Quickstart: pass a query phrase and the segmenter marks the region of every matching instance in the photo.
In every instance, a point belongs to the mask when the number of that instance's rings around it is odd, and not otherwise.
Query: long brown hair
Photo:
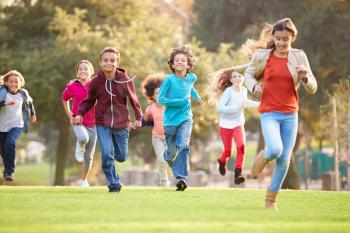
[[[275,22],[273,25],[269,24],[265,24],[265,25],[260,33],[259,40],[249,39],[243,44],[242,49],[242,51],[246,54],[251,57],[252,54],[259,49],[268,49],[275,48],[275,45],[273,41],[273,36],[276,31],[281,31],[286,30],[292,33],[293,37],[293,42],[296,38],[297,34],[297,30],[294,24],[290,18],[284,18]]]
[[[208,94],[209,98],[209,103],[216,104],[222,95],[226,88],[232,86],[231,77],[232,77],[232,73],[237,72],[239,72],[232,68],[225,68],[227,69],[222,69],[211,74],[209,78],[209,86],[207,89]]]

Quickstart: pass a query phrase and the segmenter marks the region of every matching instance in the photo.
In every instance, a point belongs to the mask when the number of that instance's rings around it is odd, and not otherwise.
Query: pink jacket
[[[67,101],[72,100],[73,102],[71,109],[72,112],[74,117],[77,115],[78,111],[79,105],[88,95],[88,87],[91,81],[85,86],[78,80],[74,80],[68,84],[67,85],[62,94],[62,100]],[[95,126],[95,107],[93,106],[83,117],[83,123],[82,123],[84,126],[91,127]]]

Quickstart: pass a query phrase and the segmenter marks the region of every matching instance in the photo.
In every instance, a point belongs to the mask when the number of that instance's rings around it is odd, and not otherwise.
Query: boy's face
[[[15,94],[13,93],[17,93],[20,88],[20,78],[16,75],[13,75],[9,76],[6,82],[5,81],[5,85],[9,88],[8,89],[9,92]]]
[[[176,54],[174,58],[174,62],[172,66],[172,67],[175,71],[176,72],[180,72],[187,71],[187,70],[189,67],[186,55],[184,54],[177,54],[177,56]]]
[[[92,75],[92,70],[89,64],[85,63],[80,63],[78,67],[77,74],[77,78],[80,80],[84,81],[89,79]]]
[[[103,53],[100,60],[100,65],[102,70],[106,72],[115,72],[118,67],[119,63],[119,59],[116,53],[110,52],[105,52],[107,53]]]

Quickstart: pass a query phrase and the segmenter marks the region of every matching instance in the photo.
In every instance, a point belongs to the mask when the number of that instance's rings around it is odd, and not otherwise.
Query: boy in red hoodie
[[[97,131],[97,135],[100,147],[102,160],[102,167],[108,181],[108,186],[109,192],[120,192],[122,186],[120,183],[120,178],[116,170],[114,163],[115,161],[122,162],[126,161],[128,153],[128,141],[129,135],[130,117],[127,100],[128,98],[135,114],[135,121],[134,126],[141,127],[142,110],[136,95],[133,81],[127,77],[125,70],[118,68],[120,60],[120,55],[118,50],[111,47],[107,47],[100,52],[100,64],[101,68],[97,73],[96,77],[90,82],[88,93],[88,97],[80,103],[77,115],[74,120],[76,124],[81,124],[83,116],[95,105],[95,122]]]

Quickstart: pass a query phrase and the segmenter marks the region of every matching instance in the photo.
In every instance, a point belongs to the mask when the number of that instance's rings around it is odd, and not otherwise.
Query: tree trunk
[[[66,158],[68,146],[69,130],[69,125],[65,121],[63,122],[59,122],[58,125],[59,136],[58,139],[58,144],[56,152],[56,165],[55,176],[54,185],[64,185],[64,173]]]

